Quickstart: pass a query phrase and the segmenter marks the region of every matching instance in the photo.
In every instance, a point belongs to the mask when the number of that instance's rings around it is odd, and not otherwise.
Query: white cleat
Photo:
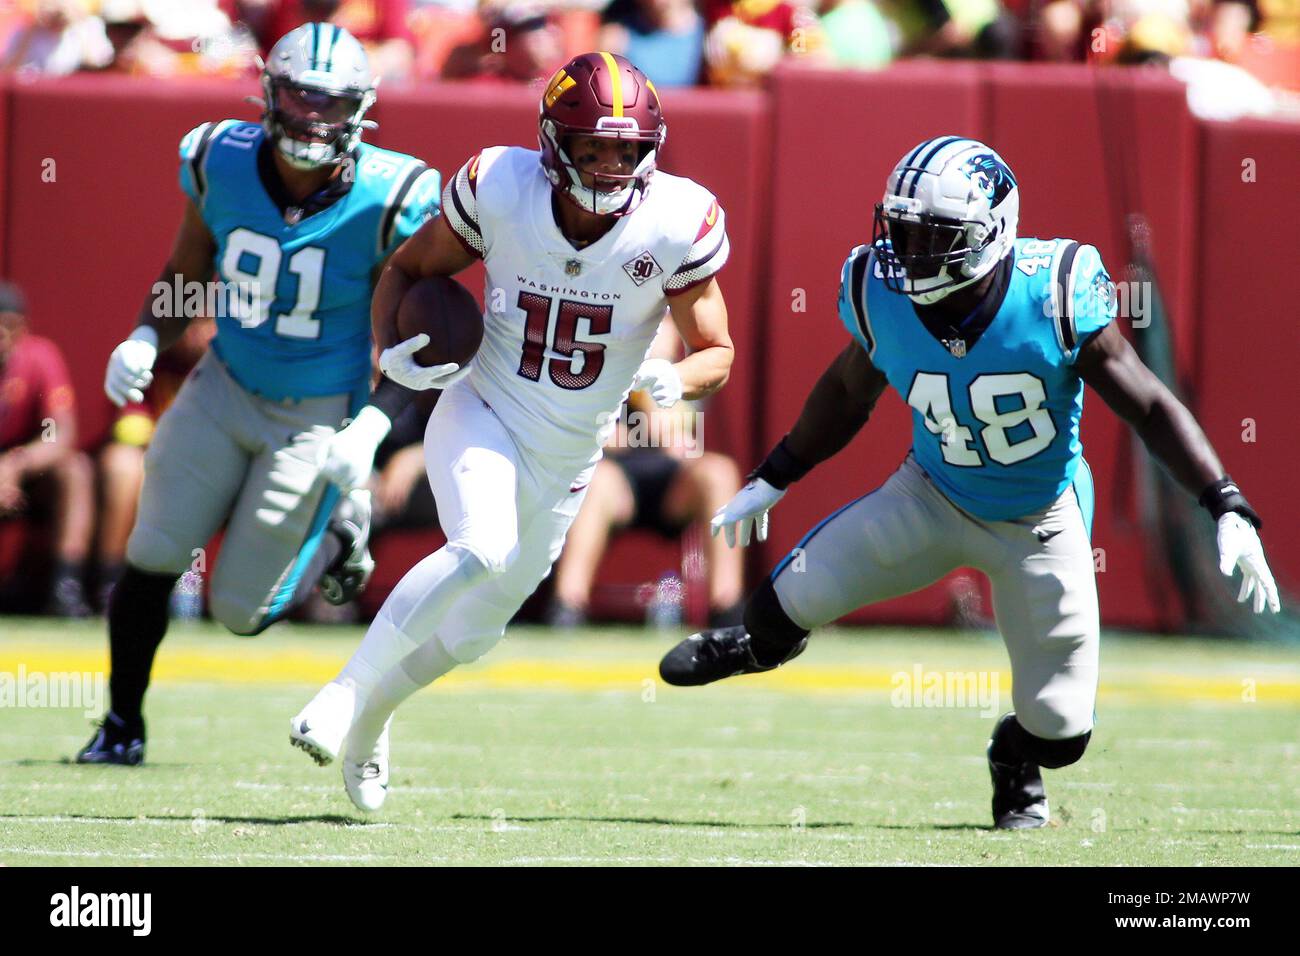
[[[337,757],[343,746],[356,712],[356,695],[354,686],[332,681],[322,688],[307,706],[291,719],[290,743],[305,751],[321,766],[325,766]]]
[[[390,717],[370,751],[356,754],[350,744],[341,761],[342,775],[347,793],[352,802],[359,810],[369,813],[379,810],[386,799],[389,780],[389,737]]]

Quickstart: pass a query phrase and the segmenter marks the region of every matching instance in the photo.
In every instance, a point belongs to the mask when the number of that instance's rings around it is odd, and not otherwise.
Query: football
[[[414,354],[414,359],[425,367],[448,363],[466,364],[476,354],[482,342],[484,327],[481,312],[471,293],[451,277],[434,276],[418,280],[407,292],[400,303],[397,319],[398,339],[403,341],[422,333],[429,335],[429,343]]]

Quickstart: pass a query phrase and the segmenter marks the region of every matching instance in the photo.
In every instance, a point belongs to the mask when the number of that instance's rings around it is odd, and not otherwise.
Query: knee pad
[[[467,539],[456,538],[448,541],[447,547],[473,559],[492,575],[501,575],[513,565],[519,554],[518,538],[508,542],[497,542],[475,541]]]
[[[772,651],[783,650],[788,651],[811,633],[794,622],[783,608],[777,595],[771,577],[767,577],[751,595],[746,603],[743,620],[745,628],[757,646],[764,647]]]

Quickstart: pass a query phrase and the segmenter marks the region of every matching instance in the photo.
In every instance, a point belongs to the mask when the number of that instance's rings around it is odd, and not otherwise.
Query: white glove
[[[370,477],[377,448],[391,428],[391,421],[378,407],[368,405],[363,407],[352,422],[323,441],[317,452],[316,464],[321,475],[346,493],[365,484]]]
[[[647,390],[658,407],[665,409],[671,408],[682,398],[683,388],[679,374],[672,363],[664,359],[647,359],[639,367],[630,386],[632,390]]]
[[[716,512],[711,522],[712,535],[716,537],[720,530],[725,530],[725,537],[729,547],[735,547],[738,531],[741,547],[747,546],[751,539],[751,531],[756,528],[757,541],[766,541],[768,528],[768,512],[784,495],[786,491],[777,489],[761,478],[755,478],[745,485],[729,502]]]
[[[444,389],[469,374],[469,366],[462,367],[456,362],[426,367],[419,364],[413,358],[413,354],[429,343],[429,336],[422,333],[382,351],[379,358],[379,366],[385,376],[401,385],[414,390]]]
[[[113,403],[120,407],[129,402],[143,402],[143,391],[151,384],[153,378],[152,369],[158,353],[158,338],[156,330],[148,326],[138,326],[128,338],[117,346],[111,355],[107,366],[104,386],[106,394]]]
[[[1217,541],[1220,557],[1220,571],[1230,578],[1236,566],[1242,570],[1242,583],[1237,602],[1244,602],[1254,593],[1253,613],[1261,613],[1266,605],[1273,614],[1280,611],[1279,593],[1273,576],[1265,560],[1261,541],[1254,526],[1237,512],[1227,512],[1218,519]]]

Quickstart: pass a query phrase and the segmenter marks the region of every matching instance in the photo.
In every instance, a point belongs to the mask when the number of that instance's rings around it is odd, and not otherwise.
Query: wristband
[[[1216,521],[1226,513],[1233,512],[1241,515],[1257,529],[1262,528],[1262,520],[1242,494],[1235,482],[1225,475],[1225,477],[1209,485],[1198,498],[1198,503],[1209,511]]]
[[[811,470],[811,466],[804,463],[790,452],[785,436],[781,439],[764,460],[746,479],[760,478],[778,490],[786,490],[789,485],[803,477]]]
[[[387,416],[390,422],[395,421],[398,416],[414,399],[416,395],[416,391],[383,376],[375,390],[370,397],[369,404],[381,411]]]

